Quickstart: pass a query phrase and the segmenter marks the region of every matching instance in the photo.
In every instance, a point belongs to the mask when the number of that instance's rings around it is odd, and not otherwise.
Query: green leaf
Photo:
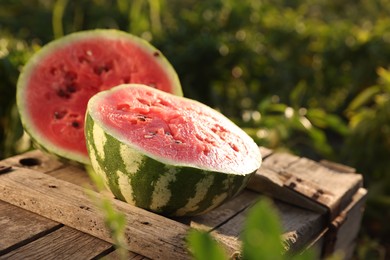
[[[300,81],[292,91],[290,94],[290,100],[294,108],[300,108],[303,102],[305,93],[306,93],[307,85],[305,81]]]
[[[283,115],[285,111],[288,106],[286,104],[278,103],[271,103],[267,108],[267,112],[274,113],[283,113]]]
[[[330,128],[336,131],[340,134],[344,135],[348,133],[348,128],[346,124],[342,119],[341,117],[335,114],[332,114],[328,113],[322,109],[318,108],[310,108],[307,112],[307,117],[310,122],[315,126],[322,129],[329,128]]]
[[[348,107],[346,111],[350,113],[355,111],[361,107],[366,104],[370,101],[372,101],[373,97],[381,91],[381,89],[380,87],[375,85],[376,86],[372,86],[364,90],[355,97],[351,102]]]
[[[335,130],[339,133],[345,135],[348,133],[348,128],[346,124],[339,116],[332,114],[328,114],[326,118],[326,121],[328,125],[331,129]]]
[[[228,259],[224,251],[220,245],[213,239],[209,233],[204,232],[192,229],[189,233],[187,237],[187,241],[189,249],[193,256],[197,260],[224,260]]]
[[[267,198],[263,198],[249,210],[242,235],[243,247],[243,259],[283,259],[282,253],[283,249],[281,238],[282,230],[280,220],[276,210]]]
[[[126,224],[126,217],[124,213],[117,210],[112,202],[109,198],[105,196],[99,197],[91,190],[87,189],[86,192],[94,203],[103,214],[106,227],[109,229],[112,238],[114,242],[119,259],[128,259],[128,251],[127,244],[125,236]],[[85,165],[85,168],[94,185],[98,191],[102,191],[105,189],[104,178],[95,172],[91,165]]]
[[[59,38],[63,36],[64,36],[63,21],[65,10],[68,3],[68,0],[57,0],[55,3],[55,5],[53,7],[52,22],[53,32],[55,38]]]
[[[390,71],[386,69],[385,69],[382,67],[381,67],[377,69],[377,74],[379,75],[380,79],[382,82],[382,84],[389,87],[390,85]]]
[[[312,248],[310,248],[301,253],[291,256],[290,260],[307,260],[320,259],[318,252],[317,252]]]
[[[95,172],[91,165],[85,165],[85,169],[88,174],[90,179],[91,179],[95,186],[98,190],[98,191],[102,191],[105,190],[105,182],[103,178]]]
[[[313,127],[308,131],[308,133],[312,141],[312,144],[314,148],[321,153],[326,156],[330,156],[332,153],[332,148],[329,144],[327,140],[327,138],[325,132],[320,129]]]
[[[365,107],[361,109],[357,113],[350,117],[349,124],[349,125],[351,129],[355,129],[357,127],[363,122],[367,120],[372,120],[375,118],[377,110],[376,112],[376,110],[372,108]]]

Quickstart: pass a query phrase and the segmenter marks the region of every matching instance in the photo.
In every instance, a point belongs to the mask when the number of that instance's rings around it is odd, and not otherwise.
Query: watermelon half
[[[108,30],[102,29],[74,33],[47,44],[30,59],[24,68],[19,78],[17,86],[17,103],[22,123],[26,131],[32,138],[35,144],[46,151],[59,157],[85,164],[89,163],[84,134],[84,121],[86,108],[89,98],[98,92],[123,83],[142,83],[164,91],[182,96],[182,89],[177,75],[173,68],[161,52],[142,39],[127,33],[116,30]]]
[[[86,136],[88,149],[94,171],[103,177],[107,186],[117,198],[139,207],[162,214],[178,216],[202,214],[214,208],[240,192],[246,185],[250,177],[261,165],[261,155],[258,147],[252,139],[234,123],[218,112],[207,106],[196,101],[174,95],[139,84],[125,84],[97,94],[90,99],[87,109],[86,122]]]

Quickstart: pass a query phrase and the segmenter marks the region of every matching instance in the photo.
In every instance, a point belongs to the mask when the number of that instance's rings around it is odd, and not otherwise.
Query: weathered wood
[[[327,221],[326,215],[318,213],[308,210],[302,208],[298,208],[290,204],[284,203],[279,203],[275,205],[279,211],[284,233],[282,236],[284,243],[285,248],[287,251],[296,252],[305,248],[307,244],[311,243],[315,240],[317,236],[327,225]]]
[[[328,168],[335,171],[342,173],[356,173],[356,169],[352,168],[353,167],[348,166],[333,162],[326,160],[321,160],[319,163]]]
[[[309,209],[320,213],[329,212],[330,220],[339,214],[341,210],[350,202],[352,197],[362,185],[362,176],[354,173],[349,167],[342,168],[336,164],[326,163],[324,165],[308,159],[282,153],[273,153],[264,160],[263,165],[249,182],[248,188],[263,193],[291,204]],[[349,172],[339,172],[344,169]]]
[[[339,212],[338,207],[346,205],[350,199],[350,195],[354,193],[361,185],[362,180],[360,175],[355,174],[353,181],[349,176],[345,177],[349,182],[338,185],[339,189],[338,194],[323,194],[316,200],[307,195],[315,195],[319,187],[326,192],[326,180],[330,178],[334,179],[332,173],[343,172],[350,173],[355,172],[353,168],[327,161],[322,161],[319,163],[293,155],[285,153],[275,153],[271,150],[263,147],[259,147],[263,157],[263,162],[262,166],[254,177],[249,181],[248,188],[301,207],[307,208],[321,213],[325,212],[330,208],[333,212],[333,216]],[[48,155],[37,150],[28,153],[10,158],[2,162],[10,165],[26,167],[48,173],[57,178],[79,185],[81,184],[88,188],[94,188],[83,168],[65,164],[53,159]],[[298,176],[305,180],[305,185],[301,185],[301,190],[298,186],[294,189],[285,188],[290,184],[298,184],[290,182],[297,180],[292,178]],[[313,177],[305,167],[312,167],[316,165],[316,171],[320,171],[323,177],[317,180],[314,180],[319,174]],[[40,164],[30,166],[21,164],[20,161],[30,161],[36,159]],[[343,188],[351,188],[350,192],[344,193]],[[328,185],[333,193],[334,185]],[[109,191],[106,195],[112,196]],[[338,205],[339,201],[345,204]],[[348,183],[354,187],[348,187]],[[338,195],[343,193],[344,197]],[[340,182],[338,177],[336,182]],[[325,200],[321,204],[321,199]]]
[[[83,167],[79,166],[69,165],[64,165],[63,167],[47,172],[48,175],[60,180],[61,180],[77,185],[81,187],[89,190],[98,191],[90,178],[88,174]],[[101,194],[110,198],[114,198],[114,195],[108,190],[104,190],[98,192],[101,193]]]
[[[276,172],[280,172],[284,170],[284,169],[288,167],[295,162],[296,162],[301,158],[297,156],[287,153],[272,153],[272,154],[265,158],[265,159],[262,164],[262,168],[266,168],[271,169]]]
[[[238,241],[242,223],[244,221],[245,217],[246,208],[255,202],[259,194],[245,190],[242,194],[213,211],[205,215],[197,217],[191,218],[188,224],[193,227],[210,231],[215,230],[213,233],[217,239],[219,239],[225,246],[229,253],[233,253],[239,249],[239,243]],[[295,227],[289,226],[291,222],[286,222],[286,232],[285,239],[287,244],[291,244],[288,248],[298,247],[300,243],[294,244],[296,239],[292,236],[297,236],[290,229],[294,228],[298,230],[303,229],[306,222],[295,221]],[[68,175],[75,176],[86,173],[74,169],[71,167],[65,167],[49,172],[54,176],[68,176],[64,173],[68,170],[75,170]],[[40,191],[43,193],[59,193],[58,196],[64,195],[61,191],[68,188],[50,182],[45,185],[53,188],[46,191]],[[57,214],[63,214],[67,211],[66,204],[56,207],[60,210]],[[72,215],[84,220],[86,218],[78,212],[74,212]],[[69,220],[62,220],[61,222],[71,226],[78,226],[80,223],[76,225],[69,224]],[[83,190],[79,190],[76,195],[80,197],[84,196]],[[65,200],[71,200],[74,194],[68,196]],[[186,229],[181,231],[183,236],[186,234]],[[34,190],[38,190],[43,188],[35,186]],[[289,216],[294,213],[283,212]],[[160,234],[165,234],[165,230],[161,230]],[[89,206],[82,205],[83,209]],[[292,212],[297,210],[291,207]],[[295,217],[289,217],[290,221]],[[109,236],[108,234],[104,234],[105,237]],[[322,228],[319,224],[317,228]],[[303,227],[299,227],[300,223]],[[89,226],[84,224],[83,224],[83,226]],[[21,196],[24,198],[27,196]]]
[[[42,172],[48,172],[64,167],[64,163],[63,163],[44,153],[39,150],[34,150],[28,152],[5,159],[1,161],[1,164],[19,167],[23,167],[35,170]]]
[[[360,188],[353,197],[351,202],[340,214],[331,224],[329,229],[325,237],[326,241],[324,251],[324,255],[327,256],[331,255],[334,252],[340,252],[344,253],[345,259],[350,259],[352,256],[352,251],[351,251],[354,247],[355,240],[358,234],[360,227],[363,214],[364,207],[367,195],[367,190]]]
[[[90,259],[99,255],[103,252],[112,249],[113,246],[111,244],[87,234],[65,226],[57,230],[30,243],[14,250],[0,257],[0,259],[59,259],[59,255],[61,259]]]
[[[210,212],[200,216],[185,218],[169,219],[140,209],[114,199],[111,193],[107,192],[114,206],[125,215],[127,220],[126,237],[129,250],[139,253],[130,253],[129,258],[146,259],[143,255],[153,259],[189,258],[185,243],[185,236],[190,228],[194,228],[209,231],[231,256],[240,249],[240,235],[249,207],[259,199],[259,192],[278,199],[275,203],[282,220],[284,231],[282,235],[286,250],[293,251],[304,249],[309,245],[321,248],[323,243],[330,243],[323,238],[327,234],[331,234],[330,220],[338,221],[336,217],[343,212],[350,218],[359,219],[365,195],[359,197],[353,196],[356,192],[360,193],[361,175],[355,174],[352,168],[330,162],[316,162],[285,153],[278,153],[263,147],[259,147],[263,157],[263,165],[251,181],[248,187],[256,192],[246,190],[236,197]],[[82,231],[109,243],[113,242],[104,224],[104,218],[101,212],[85,193],[86,189],[93,189],[93,185],[83,168],[60,162],[39,151],[33,151],[28,153],[9,158],[0,163],[13,166],[13,172],[0,174],[0,201],[8,201],[18,207],[23,208]],[[330,249],[351,247],[356,233],[349,230],[358,230],[358,222],[346,223],[347,227],[342,226],[336,231],[337,237]],[[98,256],[104,256],[108,259],[118,259],[117,252],[104,251]],[[100,199],[108,197],[96,193],[92,193]],[[4,216],[0,210],[0,231],[1,221]],[[349,231],[350,237],[344,233]]]
[[[209,231],[220,225],[236,214],[250,205],[257,195],[252,192],[245,192],[216,209],[204,215],[191,218],[178,218],[176,220],[186,224],[193,228]],[[40,170],[47,173],[49,175],[62,180],[87,188],[93,188],[93,185],[86,172],[82,168],[71,165],[62,165],[56,169],[50,168],[45,168],[45,166],[49,166],[49,164],[42,164]],[[37,151],[37,155],[41,161],[45,161],[47,156],[47,155]],[[230,242],[228,240],[227,245],[227,251],[234,251],[237,249],[228,247]],[[114,197],[108,191],[103,193],[111,197]],[[22,156],[18,156],[18,160],[14,160],[17,161],[24,157]],[[34,155],[29,154],[28,157],[32,157]]]
[[[296,178],[303,180],[308,179],[318,187],[321,188],[312,194],[307,194],[317,201],[321,202],[324,205],[330,209],[330,219],[332,219],[340,213],[351,201],[353,196],[363,184],[363,180],[361,175],[353,173],[342,173],[335,171],[307,158],[301,158],[284,170]],[[320,198],[326,196],[326,201],[321,201]]]
[[[263,160],[272,154],[273,152],[272,150],[265,147],[259,147],[261,155],[262,155],[262,158]]]
[[[47,174],[58,179],[80,186],[84,188],[93,190],[94,186],[85,169],[80,166],[68,165],[64,165],[63,167],[47,172]]]
[[[12,250],[17,247],[28,243],[56,229],[60,228],[63,225],[59,223],[30,212],[0,200],[0,235],[0,256]]]
[[[103,256],[104,258],[102,259],[107,260],[123,260],[120,256],[120,254],[116,250],[108,254]],[[129,260],[149,260],[150,258],[145,257],[141,255],[136,254],[131,252],[129,252],[126,259]]]
[[[326,219],[324,215],[307,210],[299,208],[293,206],[279,201],[275,201],[274,205],[279,213],[283,228],[282,240],[286,251],[294,252],[303,249],[309,243],[314,240],[319,232],[326,227]],[[243,211],[237,214],[222,225],[218,227],[212,232],[214,235],[219,237],[236,250],[240,248],[240,243],[239,238],[250,206]]]
[[[49,176],[39,172],[21,168],[14,167],[14,171],[0,175],[0,199],[22,208],[26,209],[79,230],[87,233],[111,243],[113,243],[111,236],[105,226],[102,214],[85,194],[85,190],[78,186]],[[188,231],[188,227],[180,223],[146,211],[117,200],[112,200],[113,205],[120,211],[124,213],[127,219],[126,234],[126,239],[128,244],[129,250],[154,259],[165,259],[169,257],[183,259],[188,257],[184,238]],[[103,196],[97,193],[93,193],[98,200]]]
[[[264,167],[259,169],[256,173],[250,180],[248,184],[248,189],[259,192],[269,196],[289,203],[301,207],[312,210],[319,213],[324,213],[328,210],[326,207],[309,198],[303,194],[301,194],[291,189],[286,188],[284,184],[288,181],[288,177],[280,173],[274,171],[266,167]]]

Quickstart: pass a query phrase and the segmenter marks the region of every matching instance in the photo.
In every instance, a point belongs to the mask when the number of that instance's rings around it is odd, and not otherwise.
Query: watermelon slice
[[[46,45],[30,59],[24,68],[19,78],[17,86],[17,104],[24,127],[38,146],[46,151],[59,157],[85,164],[89,163],[84,134],[84,121],[86,108],[89,98],[98,92],[123,83],[142,83],[173,94],[182,95],[180,83],[176,73],[162,53],[145,41],[133,35],[115,30],[90,30],[71,34]]]
[[[178,216],[202,214],[216,207],[237,194],[245,187],[250,176],[260,167],[261,159],[259,148],[247,134],[223,115],[209,107],[196,101],[174,95],[139,84],[125,84],[97,94],[90,99],[87,109],[86,122],[86,136],[88,149],[94,171],[103,177],[107,186],[117,198],[139,207],[162,214]]]

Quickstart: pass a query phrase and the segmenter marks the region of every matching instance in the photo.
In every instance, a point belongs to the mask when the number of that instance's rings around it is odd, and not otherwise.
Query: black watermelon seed
[[[76,121],[73,121],[72,123],[72,127],[76,128],[80,128],[81,126],[80,122]]]

